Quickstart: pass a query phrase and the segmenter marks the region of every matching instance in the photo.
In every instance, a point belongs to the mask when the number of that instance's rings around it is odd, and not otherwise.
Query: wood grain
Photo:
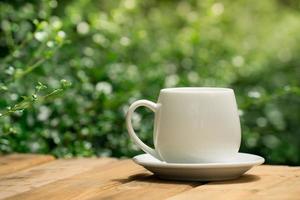
[[[235,180],[203,183],[199,182],[186,182],[161,180],[155,177],[152,173],[137,165],[130,160],[121,160],[106,158],[99,158],[59,160],[53,161],[53,157],[48,157],[29,155],[12,155],[0,158],[3,164],[0,167],[0,172],[5,175],[0,176],[0,199],[15,199],[35,200],[46,199],[55,200],[60,199],[85,200],[108,199],[137,199],[141,200],[146,199],[167,199],[171,200],[200,199],[228,199],[232,200],[239,199],[251,200],[262,199],[300,199],[300,167],[276,166],[272,166],[264,165],[255,167],[243,176]],[[9,167],[17,166],[10,170]]]
[[[248,195],[247,199],[267,199],[290,200],[299,200],[300,198],[300,178],[298,175],[297,177],[293,177],[285,180],[278,184],[273,187],[265,189],[266,190],[261,190],[251,197],[249,196]]]
[[[259,166],[254,168],[247,173],[243,176],[238,179],[229,181],[211,182],[206,184],[202,186],[197,187],[188,191],[172,197],[168,200],[179,200],[195,198],[198,199],[228,199],[232,200],[237,199],[264,199],[258,196],[266,196],[264,192],[274,188],[280,187],[283,193],[288,193],[291,191],[291,187],[286,187],[288,182],[294,179],[299,179],[298,175],[300,167],[276,166]],[[293,187],[295,193],[300,191]],[[289,199],[288,197],[283,199]]]
[[[53,156],[45,155],[22,154],[10,154],[12,155],[8,155],[0,156],[0,176],[8,174],[24,169],[34,166],[44,163],[52,161],[55,159]]]
[[[69,199],[87,199],[92,197],[99,192],[106,190],[131,181],[131,176],[138,174],[150,174],[145,169],[135,164],[130,160],[125,160],[94,168],[93,169],[83,173],[51,183],[39,188],[34,188],[31,190],[12,197],[7,199],[20,199],[24,200],[31,199],[29,200],[36,199],[38,200],[43,199],[53,200],[62,199],[66,200]]]
[[[6,198],[24,192],[28,191],[59,180],[64,179],[83,172],[87,171],[96,167],[98,168],[116,160],[107,158],[99,159],[85,159],[80,159],[58,160],[52,162],[41,165],[24,170],[15,173],[0,177],[0,199]]]
[[[152,175],[143,175],[145,176],[139,175],[141,176],[134,176],[131,182],[125,183],[121,185],[116,186],[107,190],[99,191],[87,200],[109,199],[118,200],[130,200],[134,199],[145,200],[154,200],[165,199],[169,197],[191,189],[201,184],[202,183],[196,182],[191,182],[173,181],[161,180],[157,178]]]

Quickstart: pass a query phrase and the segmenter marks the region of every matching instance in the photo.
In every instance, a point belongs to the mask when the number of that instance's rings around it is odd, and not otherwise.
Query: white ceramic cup
[[[241,139],[241,131],[239,117],[234,92],[232,89],[226,88],[202,87],[187,87],[183,88],[169,88],[161,90],[159,96],[157,103],[146,100],[140,100],[136,101],[130,106],[126,117],[126,121],[128,132],[133,141],[144,151],[160,160],[172,163],[195,163],[218,162],[225,162],[236,154],[239,150]],[[150,109],[155,113],[154,128],[154,143],[155,149],[148,146],[141,141],[136,134],[133,129],[131,121],[132,115],[137,107],[144,106]]]

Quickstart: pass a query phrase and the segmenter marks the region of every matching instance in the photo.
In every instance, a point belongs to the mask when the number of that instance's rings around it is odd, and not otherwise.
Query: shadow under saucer
[[[256,175],[248,174],[243,175],[238,178],[230,180],[218,181],[194,181],[174,180],[169,180],[163,179],[153,174],[148,173],[144,172],[146,173],[140,173],[127,177],[129,178],[119,179],[115,179],[113,180],[124,184],[132,181],[139,182],[144,182],[160,184],[162,183],[165,184],[185,184],[193,186],[201,185],[206,184],[211,184],[215,185],[222,184],[238,184],[252,182],[259,181],[260,177]]]

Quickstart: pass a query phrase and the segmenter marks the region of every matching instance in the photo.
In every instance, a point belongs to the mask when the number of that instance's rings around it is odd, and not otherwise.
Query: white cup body
[[[161,90],[157,104],[157,108],[154,123],[154,140],[155,150],[162,160],[172,163],[190,163],[213,162],[224,162],[238,152],[241,140],[241,131],[239,117],[234,93],[232,89],[224,88],[190,88],[170,88]]]

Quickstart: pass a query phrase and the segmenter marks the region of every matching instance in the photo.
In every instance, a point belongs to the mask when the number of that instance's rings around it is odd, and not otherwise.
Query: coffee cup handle
[[[162,160],[161,159],[158,153],[152,148],[147,145],[139,139],[139,138],[134,131],[131,120],[134,112],[138,107],[143,106],[148,108],[154,112],[155,114],[159,106],[155,103],[147,100],[138,100],[131,104],[128,110],[126,117],[126,123],[129,135],[131,138],[135,143],[138,146],[145,152],[160,160]]]

